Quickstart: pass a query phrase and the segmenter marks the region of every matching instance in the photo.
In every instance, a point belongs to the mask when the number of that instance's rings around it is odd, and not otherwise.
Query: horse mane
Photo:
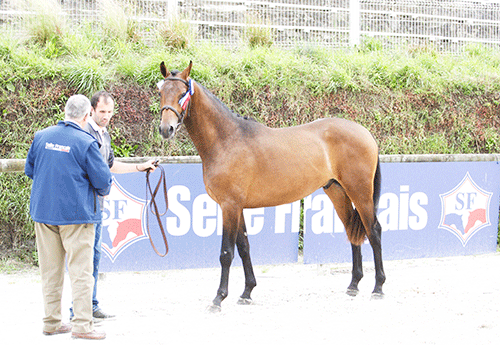
[[[232,110],[223,102],[209,90],[204,86],[202,84],[198,83],[207,95],[224,109],[228,113],[232,115],[234,117],[239,118],[244,120],[248,120],[256,122],[258,121],[252,117],[246,116],[240,115],[242,114],[237,113]]]
[[[244,115],[246,116],[244,116],[237,113],[232,110],[209,90],[203,85],[199,83],[198,84],[210,98],[223,108],[227,113],[232,115],[233,117],[251,121],[258,122],[255,118]],[[177,70],[172,70],[171,73],[173,77],[174,77],[181,72]]]

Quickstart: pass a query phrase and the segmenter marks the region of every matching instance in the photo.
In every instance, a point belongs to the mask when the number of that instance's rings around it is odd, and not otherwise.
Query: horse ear
[[[189,77],[192,66],[192,62],[191,60],[188,66],[180,75],[181,78],[185,80]]]
[[[160,69],[162,74],[164,78],[168,78],[167,77],[170,73],[167,69],[163,61],[162,61],[160,65]]]

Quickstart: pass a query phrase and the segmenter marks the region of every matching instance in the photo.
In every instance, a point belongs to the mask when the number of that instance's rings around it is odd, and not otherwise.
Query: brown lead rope
[[[161,221],[161,217],[167,213],[168,207],[168,200],[166,182],[165,172],[162,166],[158,165],[158,169],[160,169],[161,174],[157,184],[155,188],[154,192],[152,191],[149,178],[150,170],[147,171],[146,176],[146,206],[148,199],[148,189],[151,196],[151,202],[149,206],[151,210],[146,210],[146,225],[149,236],[150,242],[156,254],[162,257],[166,256],[169,250],[168,243],[164,229]],[[154,245],[149,227],[149,213],[150,211],[155,215],[161,230],[162,235],[165,246],[165,254],[161,254]],[[163,181],[163,187],[164,195],[166,206],[165,212],[160,215],[155,199],[161,185]]]

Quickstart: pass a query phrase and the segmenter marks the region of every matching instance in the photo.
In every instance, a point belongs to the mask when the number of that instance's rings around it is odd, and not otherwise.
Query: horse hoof
[[[346,294],[352,297],[356,297],[358,295],[359,291],[360,290],[351,289],[347,289]]]
[[[371,299],[374,300],[380,300],[384,299],[384,296],[386,296],[382,293],[374,292],[373,294],[372,292]]]
[[[252,299],[250,298],[242,298],[240,297],[237,303],[239,305],[252,305],[253,303]]]
[[[216,313],[220,313],[221,311],[221,306],[219,306],[214,304],[207,307],[207,312],[215,314]]]

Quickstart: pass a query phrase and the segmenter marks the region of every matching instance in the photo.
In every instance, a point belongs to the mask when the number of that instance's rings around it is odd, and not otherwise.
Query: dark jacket
[[[26,175],[33,179],[30,203],[30,213],[34,221],[47,224],[58,225],[93,223],[100,221],[101,217],[96,195],[107,195],[110,191],[112,180],[110,170],[100,154],[97,141],[75,123],[60,121],[56,126],[52,126],[36,133],[26,159],[25,170]]]
[[[99,150],[104,160],[108,165],[111,170],[114,163],[114,152],[111,145],[111,138],[108,131],[104,131],[102,137],[99,132],[94,129],[89,120],[83,129],[95,138],[99,144]],[[103,210],[104,208],[104,201],[103,197],[99,196],[100,209]],[[94,125],[97,126],[97,124]]]
[[[111,137],[107,131],[105,131],[102,137],[92,126],[89,121],[83,129],[90,134],[96,139],[100,146],[99,149],[103,158],[107,163],[110,169],[114,165],[114,152],[111,146]]]

